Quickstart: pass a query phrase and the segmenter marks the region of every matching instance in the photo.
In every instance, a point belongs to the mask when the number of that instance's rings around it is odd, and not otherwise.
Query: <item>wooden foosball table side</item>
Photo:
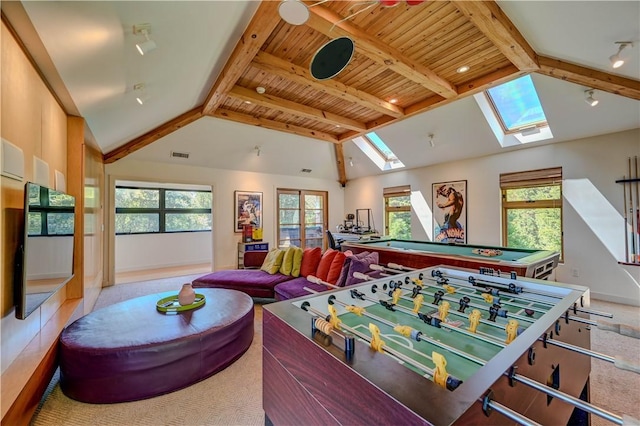
[[[266,415],[275,425],[286,424],[478,424],[492,425],[515,424],[512,420],[495,411],[484,413],[482,403],[469,400],[469,395],[479,394],[478,399],[491,391],[491,399],[541,424],[567,424],[575,407],[501,374],[513,370],[518,375],[576,397],[587,387],[591,364],[590,357],[540,341],[525,349],[512,365],[502,365],[487,375],[498,379],[472,378],[474,389],[463,389],[464,384],[454,392],[444,389],[402,365],[389,356],[371,350],[368,345],[357,340],[354,356],[349,360],[342,349],[335,344],[326,346],[311,331],[311,316],[287,301],[265,306],[263,318],[264,326],[263,349],[263,406]],[[560,317],[547,332],[553,339],[585,348],[590,348],[590,332],[587,325]],[[486,387],[479,393],[476,385],[484,381]],[[588,292],[581,299],[588,308]],[[570,313],[577,317],[586,315],[578,313]]]

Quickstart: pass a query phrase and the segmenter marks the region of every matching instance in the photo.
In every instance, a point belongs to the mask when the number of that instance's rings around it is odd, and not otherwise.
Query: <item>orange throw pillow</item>
[[[306,277],[309,275],[315,275],[317,269],[321,259],[322,253],[320,246],[313,248],[309,248],[305,249],[303,253],[302,258],[300,269],[300,276]]]
[[[333,249],[327,249],[322,256],[315,275],[318,278],[324,281],[327,281],[327,277],[332,263],[334,258],[338,251]]]
[[[346,258],[345,254],[341,252],[337,252],[334,257],[327,275],[326,281],[332,284],[337,284],[338,278],[339,278]]]

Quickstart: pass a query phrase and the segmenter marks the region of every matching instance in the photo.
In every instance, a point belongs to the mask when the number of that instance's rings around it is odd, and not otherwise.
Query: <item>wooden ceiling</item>
[[[262,2],[203,104],[104,155],[105,163],[111,163],[204,116],[212,116],[335,143],[340,181],[346,183],[341,143],[375,129],[473,94],[525,74],[536,72],[635,99],[640,99],[640,81],[630,79],[537,55],[494,1],[428,1],[412,6],[402,1],[394,7],[386,7],[376,2],[328,1],[318,5],[308,1],[310,17],[305,25],[293,26],[281,19],[278,10],[280,1]],[[349,37],[355,43],[355,53],[346,68],[332,79],[320,81],[311,76],[309,69],[314,54],[327,42],[341,36]],[[460,66],[469,66],[469,72],[457,73]],[[374,3],[367,11],[345,18]],[[255,90],[260,86],[266,89],[263,95]]]

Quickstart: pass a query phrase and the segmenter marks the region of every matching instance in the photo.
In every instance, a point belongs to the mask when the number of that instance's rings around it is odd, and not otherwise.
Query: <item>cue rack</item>
[[[626,263],[635,264],[640,264],[640,178],[638,160],[638,156],[628,157],[628,178],[625,174],[621,180],[617,180],[616,183],[623,183],[624,212],[625,246]]]

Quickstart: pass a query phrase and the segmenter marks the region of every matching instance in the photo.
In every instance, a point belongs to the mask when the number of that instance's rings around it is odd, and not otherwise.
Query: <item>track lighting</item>
[[[352,168],[354,165],[353,158],[351,157],[349,157],[349,163]]]
[[[138,43],[136,43],[136,47],[140,55],[144,55],[156,49],[157,47],[156,43],[149,37],[151,30],[151,25],[147,23],[141,24],[134,25],[133,30],[134,35],[141,35],[145,37],[145,41]]]
[[[140,105],[143,105],[148,99],[145,88],[145,84],[143,83],[138,83],[133,86],[133,87],[136,100]]]
[[[586,95],[585,102],[588,104],[593,107],[597,105],[599,102],[599,100],[598,100],[593,97],[594,91],[595,90],[591,89],[585,91],[585,97]]]
[[[621,55],[621,53],[626,46],[633,47],[633,43],[629,41],[618,41],[614,43],[620,45],[617,52],[609,58],[612,66],[615,69],[621,67],[625,63],[625,59]]]
[[[434,140],[434,135],[432,134],[430,134],[428,135],[429,139],[429,143],[432,148],[436,146],[435,145],[433,138]]]

